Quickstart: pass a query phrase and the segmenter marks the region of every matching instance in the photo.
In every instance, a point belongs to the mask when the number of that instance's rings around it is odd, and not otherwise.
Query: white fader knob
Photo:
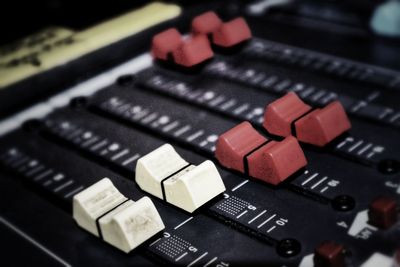
[[[208,160],[197,166],[190,164],[180,157],[180,156],[171,145],[165,144],[139,159],[136,166],[136,181],[141,189],[178,207],[188,212],[192,212],[213,198],[225,191],[225,187],[217,169],[213,163]]]
[[[127,253],[153,236],[165,228],[163,223],[153,203],[148,197],[144,197],[135,202],[128,199],[119,192],[108,178],[103,179],[74,196],[73,203],[73,217],[79,226],[101,238],[106,242],[114,246]]]

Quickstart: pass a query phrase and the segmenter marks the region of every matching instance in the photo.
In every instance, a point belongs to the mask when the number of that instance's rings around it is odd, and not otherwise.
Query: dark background
[[[139,6],[152,1],[140,0],[124,0],[102,1],[51,0],[12,1],[3,0],[0,9],[0,29],[2,33],[0,39],[0,44],[4,44],[29,34],[49,25],[62,25],[76,29],[80,29]],[[337,7],[341,6],[348,12],[355,12],[367,19],[373,7],[383,1],[380,0],[308,0],[306,1],[294,1],[302,5],[313,5],[317,7]],[[206,0],[197,1],[193,0],[187,0],[185,1],[163,1],[166,2],[176,2],[181,5],[188,6],[195,4],[210,2]],[[223,3],[236,2],[248,3],[252,1],[225,1]],[[316,12],[316,14],[321,14],[321,12]]]

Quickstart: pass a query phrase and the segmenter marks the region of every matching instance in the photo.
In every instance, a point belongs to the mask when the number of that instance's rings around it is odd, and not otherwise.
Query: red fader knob
[[[382,196],[377,198],[370,204],[369,209],[369,223],[382,229],[388,229],[397,222],[398,217],[398,213],[397,208],[398,208],[397,201],[390,197],[386,197]]]
[[[286,138],[282,142],[271,141],[248,155],[247,159],[248,165],[248,174],[253,177],[258,178],[268,183],[276,185],[283,181],[291,175],[307,164],[304,154],[298,142],[294,137],[291,136]]]
[[[213,43],[219,46],[224,47],[231,47],[250,39],[252,36],[251,31],[244,18],[240,17],[227,22],[222,24],[220,28],[212,34],[213,39]]]
[[[181,35],[175,28],[171,28],[160,33],[154,36],[152,42],[152,46],[151,53],[155,59],[164,60],[168,60],[168,56],[171,54],[175,63],[187,67],[191,67],[201,63],[213,57],[213,52],[210,45],[208,38],[204,35],[198,35],[183,39]]]
[[[307,164],[303,151],[297,141],[294,137],[289,137],[280,142],[273,141],[269,140],[261,135],[247,122],[243,122],[221,135],[217,142],[215,155],[221,164],[226,167],[249,175],[253,177],[264,181],[270,184],[276,185],[283,181],[298,170]]]
[[[337,244],[336,243],[331,241],[327,241],[318,246],[315,250],[314,257],[314,266],[317,267],[344,267],[345,265],[345,260],[344,249],[343,245]]]
[[[186,67],[190,67],[196,65],[205,61],[213,57],[213,52],[210,45],[208,38],[204,35],[198,35],[191,37],[186,40],[184,40],[183,44],[176,49],[172,52],[175,63],[182,65]]]
[[[174,28],[170,28],[154,36],[152,40],[152,44],[151,53],[153,57],[157,59],[166,60],[168,59],[168,55],[182,45],[182,37],[180,33]]]
[[[307,105],[293,92],[289,92],[289,93],[273,102],[269,104],[266,108],[264,115],[264,121],[263,125],[265,129],[267,129],[269,133],[280,136],[290,136],[292,132],[291,127],[293,121],[300,117],[304,114],[311,110],[311,107]]]
[[[243,122],[229,130],[220,136],[217,142],[215,155],[221,164],[227,168],[236,170],[240,172],[245,173],[244,160],[245,156],[256,148],[264,144],[268,141],[265,137],[261,135],[253,128],[249,122]]]
[[[210,34],[215,31],[218,30],[222,23],[221,19],[217,16],[215,12],[209,11],[195,17],[192,21],[192,33],[197,34],[206,34],[204,35]]]
[[[264,122],[262,126],[272,134],[282,136],[288,136],[292,134],[296,136],[299,141],[315,145],[320,147],[324,146],[343,133],[352,127],[343,107],[340,102],[335,101],[320,109],[313,109],[307,105],[294,93],[291,92],[281,98],[269,104],[266,108],[264,115]]]
[[[351,124],[343,107],[339,101],[334,101],[325,107],[321,109],[316,109],[312,111],[312,112],[301,118],[295,122],[295,130],[297,138],[301,141],[307,143],[313,144],[321,147],[325,145],[337,137],[351,128]]]
[[[211,34],[213,43],[218,46],[226,48],[232,47],[241,43],[247,40],[251,39],[252,35],[251,31],[247,23],[244,18],[240,17],[234,19],[230,21],[223,23],[215,12],[210,11],[200,15],[196,17],[192,20],[192,32],[195,34]]]

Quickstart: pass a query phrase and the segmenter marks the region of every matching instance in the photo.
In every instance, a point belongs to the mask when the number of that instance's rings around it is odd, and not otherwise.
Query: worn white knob
[[[192,212],[213,198],[225,191],[225,187],[221,178],[214,164],[208,160],[197,166],[190,164],[179,155],[171,145],[165,144],[139,159],[136,166],[136,181],[141,189],[174,205],[189,212]]]
[[[73,201],[73,217],[80,227],[81,227],[93,234],[99,236],[96,224],[96,219],[105,213],[114,208],[128,199],[117,190],[109,178],[103,178],[103,179],[82,191],[74,196]]]
[[[79,226],[101,238],[106,242],[114,246],[127,253],[135,248],[165,228],[156,208],[150,198],[144,197],[136,202],[129,200],[119,192],[108,178],[104,178],[95,184],[91,186],[74,196],[73,205],[73,216]]]

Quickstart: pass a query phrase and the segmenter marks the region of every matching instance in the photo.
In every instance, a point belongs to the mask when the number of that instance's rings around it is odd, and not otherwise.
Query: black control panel
[[[400,247],[399,203],[400,199],[400,72],[269,40],[264,36],[254,36],[230,49],[222,48],[212,43],[217,37],[208,36],[214,55],[194,67],[174,62],[174,54],[165,60],[155,58],[150,66],[136,73],[126,74],[91,96],[73,98],[69,105],[58,109],[43,118],[31,120],[0,138],[0,192],[1,196],[0,229],[3,234],[2,251],[20,251],[7,257],[7,265],[26,265],[27,261],[21,255],[30,255],[30,262],[44,266],[126,266],[236,266],[357,267],[396,267],[395,253]],[[308,163],[275,186],[223,165],[215,155],[220,136],[244,121],[249,121],[256,131],[268,139],[280,142],[285,138],[267,131],[263,125],[266,107],[292,91],[306,104],[318,110],[337,100],[341,103],[351,123],[351,129],[339,135],[323,147],[299,142]],[[146,195],[151,198],[165,226],[164,230],[153,236],[129,253],[125,253],[106,243],[78,226],[72,217],[74,197],[106,176],[123,195],[135,201]],[[170,143],[184,159],[196,165],[209,159],[215,164],[225,186],[226,190],[191,213],[185,211],[143,190],[135,180],[135,169],[139,159],[166,143]],[[249,22],[249,28],[258,27]]]

